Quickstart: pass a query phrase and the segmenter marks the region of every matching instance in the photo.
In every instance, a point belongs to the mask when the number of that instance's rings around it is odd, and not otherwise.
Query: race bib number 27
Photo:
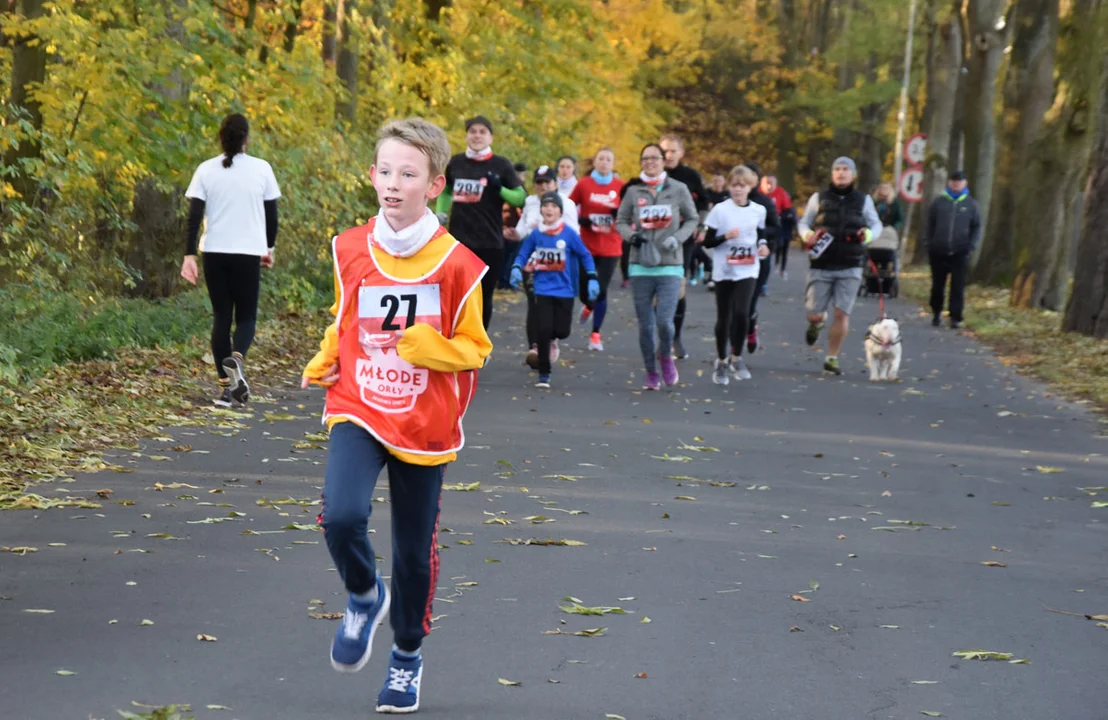
[[[395,347],[399,338],[399,332],[417,323],[429,324],[441,332],[442,328],[441,317],[440,286],[436,284],[420,285],[378,286],[363,286],[359,288],[358,306],[359,338],[363,348],[367,352],[373,348]]]

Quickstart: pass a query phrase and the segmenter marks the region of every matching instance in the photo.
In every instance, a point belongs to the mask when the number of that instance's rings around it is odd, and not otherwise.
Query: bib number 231
[[[399,337],[399,332],[417,323],[430,324],[441,332],[441,314],[440,289],[438,284],[402,286],[363,286],[359,288],[358,308],[359,326],[359,338],[364,350],[368,351],[372,348],[396,347]]]
[[[746,265],[753,265],[755,262],[755,252],[754,248],[747,246],[733,246],[729,248],[727,259],[728,264],[741,266]]]

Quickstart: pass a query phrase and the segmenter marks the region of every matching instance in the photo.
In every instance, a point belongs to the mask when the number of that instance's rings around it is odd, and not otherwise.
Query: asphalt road
[[[644,394],[629,292],[614,285],[605,354],[586,353],[578,327],[564,350],[551,391],[535,391],[522,358],[522,304],[498,301],[495,351],[466,424],[469,446],[447,474],[447,483],[481,483],[477,490],[446,492],[442,516],[442,566],[434,632],[426,643],[421,717],[491,720],[734,718],[808,720],[919,718],[922,711],[963,720],[1098,720],[1108,717],[1108,629],[1082,615],[1108,613],[1108,509],[1084,488],[1108,485],[1107,428],[1098,418],[1012,371],[986,349],[896,302],[889,304],[903,330],[905,359],[900,384],[870,385],[862,369],[862,326],[877,314],[874,301],[860,301],[839,379],[821,374],[821,357],[803,344],[802,277],[774,279],[762,309],[763,350],[748,362],[755,379],[719,389],[710,382],[714,301],[702,288],[692,288],[681,384],[676,391]],[[384,677],[390,632],[379,633],[375,655],[361,675],[343,677],[330,669],[327,654],[335,623],[308,613],[343,610],[344,595],[318,532],[280,528],[313,521],[327,451],[307,434],[319,432],[320,391],[300,392],[290,379],[240,417],[214,416],[208,426],[165,428],[165,439],[113,455],[130,473],[105,472],[44,488],[47,496],[112,491],[99,507],[0,514],[0,546],[38,548],[25,554],[0,552],[0,719],[17,720],[110,719],[133,704],[189,703],[196,718],[289,719],[366,717]],[[371,522],[377,553],[389,558],[388,504],[380,503]],[[584,617],[560,612],[567,596],[627,613]],[[961,650],[996,650],[1031,664],[960,659]],[[506,544],[503,539],[549,538],[587,543],[568,547]],[[543,634],[603,627],[602,637]]]

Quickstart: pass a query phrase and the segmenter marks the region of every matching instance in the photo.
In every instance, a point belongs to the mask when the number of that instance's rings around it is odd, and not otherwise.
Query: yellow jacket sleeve
[[[309,362],[302,373],[302,377],[306,377],[314,384],[322,385],[319,381],[327,372],[330,367],[337,364],[339,359],[338,327],[341,297],[341,290],[337,273],[334,278],[335,290],[335,301],[329,310],[336,319],[327,328],[320,344],[320,350]]]
[[[406,329],[396,348],[400,357],[415,366],[442,372],[457,372],[481,368],[492,349],[492,344],[483,326],[483,299],[479,285],[470,295],[462,309],[453,338],[447,338],[427,323],[417,323]]]

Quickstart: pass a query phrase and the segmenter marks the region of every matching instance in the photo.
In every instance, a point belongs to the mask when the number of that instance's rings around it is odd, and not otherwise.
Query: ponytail
[[[224,118],[219,131],[219,136],[225,157],[222,162],[223,168],[231,168],[234,156],[242,152],[249,133],[249,127],[247,119],[241,114],[235,113]]]

